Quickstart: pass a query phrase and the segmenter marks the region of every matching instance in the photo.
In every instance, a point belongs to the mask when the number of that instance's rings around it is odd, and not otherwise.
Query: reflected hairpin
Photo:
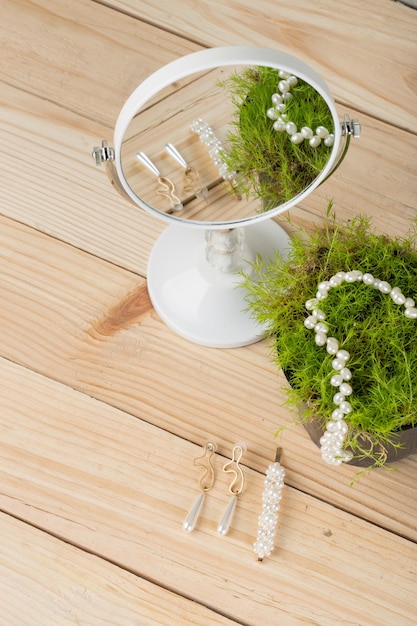
[[[334,134],[330,133],[324,126],[318,126],[314,132],[310,127],[304,126],[298,131],[296,124],[288,119],[288,115],[285,112],[287,103],[294,97],[290,89],[296,86],[298,82],[297,77],[281,69],[278,74],[281,79],[278,84],[278,91],[281,93],[274,93],[271,98],[273,106],[267,110],[267,117],[274,121],[273,126],[275,131],[289,133],[292,144],[300,144],[304,141],[307,140],[312,148],[318,147],[322,141],[327,147],[331,147],[334,142]]]
[[[158,181],[157,194],[162,196],[168,199],[170,209],[175,212],[183,209],[183,205],[180,200],[175,194],[175,187],[173,182],[169,178],[162,176],[158,169],[145,153],[139,151],[136,155],[137,159],[152,173],[157,177]]]
[[[207,122],[200,118],[198,118],[191,123],[191,131],[197,134],[200,140],[207,148],[209,152],[209,155],[218,169],[221,177],[225,180],[229,181],[233,186],[237,173],[234,171],[229,169],[223,157],[223,147],[221,142],[215,135],[212,129]]]
[[[197,198],[203,198],[207,201],[208,188],[201,183],[199,174],[197,170],[189,165],[173,144],[169,143],[165,145],[166,152],[179,163],[179,165],[185,169],[185,175],[184,186],[183,190],[185,193],[190,192],[194,194]]]

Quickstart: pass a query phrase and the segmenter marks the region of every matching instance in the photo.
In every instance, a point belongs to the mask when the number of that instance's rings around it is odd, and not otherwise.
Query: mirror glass
[[[245,220],[287,204],[311,186],[323,170],[334,150],[334,118],[324,98],[307,82],[288,72],[265,66],[224,66],[193,74],[170,84],[147,101],[132,119],[124,135],[121,150],[121,166],[129,188],[150,208],[161,214],[169,214],[178,219],[212,224]]]

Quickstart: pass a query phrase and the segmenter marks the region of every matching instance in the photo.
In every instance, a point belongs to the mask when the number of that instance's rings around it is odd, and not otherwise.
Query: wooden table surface
[[[164,64],[190,52],[219,45],[261,45],[296,55],[319,71],[333,93],[338,111],[360,118],[363,136],[354,142],[342,167],[321,187],[289,212],[293,228],[321,223],[330,198],[341,221],[362,212],[373,217],[376,231],[405,235],[417,213],[416,153],[417,11],[392,0],[309,1],[305,0],[149,0],[0,0],[0,97],[1,101],[0,266],[0,626],[130,625],[232,625],[407,626],[417,622],[417,455],[397,463],[395,471],[377,470],[349,486],[357,468],[323,466],[319,452],[300,425],[286,429],[281,440],[287,474],[275,552],[260,564],[253,553],[265,471],[275,454],[277,427],[293,423],[295,415],[285,404],[285,379],[273,364],[271,347],[265,340],[244,348],[214,349],[191,343],[172,332],[155,314],[147,294],[146,265],[154,243],[166,223],[121,199],[91,157],[92,147],[104,139],[112,140],[115,121],[126,98],[143,79]],[[193,534],[182,531],[183,518],[198,492],[198,475],[192,461],[207,440],[216,440],[218,479]],[[216,533],[216,524],[228,500],[228,476],[220,471],[236,441],[245,441],[248,450],[243,459],[247,485],[240,498],[230,534],[223,538]]]

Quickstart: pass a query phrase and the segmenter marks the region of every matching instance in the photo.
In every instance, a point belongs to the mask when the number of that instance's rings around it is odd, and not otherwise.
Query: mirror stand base
[[[251,344],[263,339],[263,330],[245,311],[247,306],[244,289],[238,287],[242,280],[241,274],[223,272],[210,266],[206,259],[206,239],[204,230],[175,224],[167,227],[157,240],[150,254],[148,265],[148,288],[151,301],[156,312],[168,327],[181,336],[194,343],[215,348],[233,348]],[[244,228],[245,243],[252,259],[259,255],[266,260],[275,256],[277,252],[283,255],[288,251],[290,240],[289,235],[273,220],[267,219]],[[249,263],[246,272],[250,273]]]

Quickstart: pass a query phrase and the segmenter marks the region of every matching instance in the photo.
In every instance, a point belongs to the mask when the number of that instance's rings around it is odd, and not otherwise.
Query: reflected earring
[[[270,555],[274,548],[274,539],[282,495],[282,489],[284,485],[285,469],[281,466],[280,461],[282,453],[282,449],[278,448],[276,453],[275,462],[269,465],[264,483],[262,512],[258,519],[258,530],[256,542],[254,544],[254,551],[258,556],[258,561],[262,561],[265,557]]]
[[[174,158],[179,165],[184,168],[185,172],[184,188],[183,189],[184,193],[191,192],[198,198],[204,198],[207,202],[208,188],[201,183],[199,173],[195,168],[190,166],[175,147],[173,144],[169,143],[165,145],[166,152],[173,158]]]
[[[232,473],[234,477],[229,487],[229,492],[233,495],[222,517],[217,529],[217,532],[222,535],[226,535],[230,527],[235,509],[238,495],[242,492],[245,484],[244,474],[240,466],[240,461],[243,454],[246,449],[246,445],[238,443],[233,448],[232,455],[232,459],[223,466],[223,471],[227,473]]]
[[[145,153],[139,151],[136,155],[137,159],[152,173],[157,177],[158,181],[157,194],[162,196],[168,199],[170,211],[179,211],[183,209],[183,205],[180,200],[175,194],[175,187],[173,182],[169,178],[162,176],[158,169]]]
[[[205,471],[199,482],[200,487],[202,491],[191,508],[183,524],[183,528],[186,532],[190,532],[194,529],[202,507],[205,498],[205,494],[213,488],[215,480],[214,468],[211,460],[217,448],[213,442],[209,442],[203,446],[203,454],[194,459],[194,465],[197,466],[203,467]]]

